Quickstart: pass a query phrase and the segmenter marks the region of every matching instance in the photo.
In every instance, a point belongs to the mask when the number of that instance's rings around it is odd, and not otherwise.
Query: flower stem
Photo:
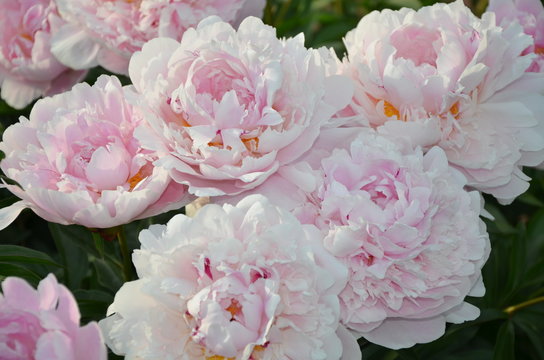
[[[504,312],[511,316],[516,312],[521,309],[531,306],[538,303],[544,302],[544,296],[539,296],[541,297],[534,298],[516,305],[510,306],[505,309],[504,308]]]
[[[104,240],[102,236],[97,232],[93,231],[91,231],[91,234],[96,248],[102,260],[103,258],[104,260]]]
[[[119,229],[117,233],[117,237],[119,244],[122,256],[123,262],[123,273],[125,281],[132,281],[132,265],[130,253],[126,237],[125,231],[123,226],[119,226]]]

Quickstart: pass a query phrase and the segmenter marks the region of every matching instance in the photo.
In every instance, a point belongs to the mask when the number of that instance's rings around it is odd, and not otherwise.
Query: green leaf
[[[104,260],[100,259],[93,259],[92,263],[94,267],[96,274],[96,279],[99,284],[110,291],[114,295],[123,284],[122,273],[122,269],[118,267],[112,267],[112,264]]]
[[[42,252],[30,249],[25,247],[13,245],[0,245],[0,262],[10,262],[41,264],[58,267],[62,267],[63,266],[54,261],[46,254]]]
[[[497,335],[493,360],[515,360],[515,350],[514,346],[515,340],[515,331],[513,323],[510,321],[506,321],[501,326]]]
[[[438,359],[443,360],[482,360],[493,359],[493,348],[487,349],[476,349],[465,351],[460,352],[453,355],[446,356]]]
[[[510,243],[509,256],[508,276],[506,284],[506,288],[508,291],[508,295],[512,295],[521,284],[525,277],[527,263],[526,236],[523,234],[521,228],[519,231],[519,236],[509,239]],[[509,299],[509,296],[504,299],[503,305],[507,303]]]
[[[77,231],[77,227],[58,225],[60,224],[49,223],[49,228],[62,260],[64,267],[64,278],[68,287],[73,290],[80,288],[83,280],[86,276],[89,270],[88,254],[82,246],[80,245],[83,234]],[[89,235],[88,237],[88,243],[93,244]]]
[[[387,3],[387,7],[398,8],[407,7],[415,9],[419,9],[422,5],[422,3],[418,0],[387,0],[386,3]]]
[[[529,248],[528,255],[526,260],[530,262],[535,262],[541,259],[542,251],[544,251],[544,208],[531,216],[530,220],[527,224],[527,232],[526,230],[527,243]]]
[[[488,230],[491,231],[494,229],[499,232],[503,234],[517,234],[517,228],[513,227],[502,213],[496,206],[490,203],[486,203],[485,208],[495,219],[490,221],[485,222],[488,224]]]
[[[20,277],[26,280],[35,287],[41,279],[39,275],[32,271],[24,267],[18,265],[6,263],[0,263],[0,277],[4,278],[9,276],[13,276]]]
[[[534,323],[526,320],[522,318],[516,318],[515,316],[514,321],[515,323],[529,339],[535,350],[539,356],[540,359],[544,359],[544,348],[542,330],[544,329],[539,329]]]
[[[82,317],[88,320],[93,320],[97,321],[102,319],[106,316],[106,312],[109,305],[113,302],[114,298],[112,295],[104,291],[96,290],[97,289],[89,290],[83,290],[79,289],[79,290],[74,291],[74,296],[76,297]]]
[[[0,209],[3,208],[7,207],[11,205],[20,200],[18,197],[10,195],[12,196],[10,196],[0,199]]]
[[[543,202],[536,196],[530,192],[526,192],[518,197],[517,200],[525,204],[538,207],[544,207],[544,202]]]
[[[14,185],[17,186],[22,189],[22,187],[19,183],[12,179],[4,175],[0,175],[0,182],[3,183],[10,185]]]

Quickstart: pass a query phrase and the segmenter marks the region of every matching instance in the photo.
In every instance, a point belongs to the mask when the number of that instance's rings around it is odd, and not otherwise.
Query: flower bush
[[[484,0],[446,4],[405,0],[398,1],[208,0],[39,1],[16,0],[1,2],[0,69],[0,270],[0,359],[185,359],[222,360],[535,359],[544,359],[541,336],[544,331],[544,243],[542,239],[544,196],[544,74],[541,70],[544,8],[538,0]]]

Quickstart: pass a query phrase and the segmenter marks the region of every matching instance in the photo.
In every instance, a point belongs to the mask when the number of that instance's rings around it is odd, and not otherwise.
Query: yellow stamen
[[[257,137],[252,137],[254,138],[242,139],[241,140],[244,144],[246,147],[248,151],[255,151],[258,149],[259,143],[259,138]]]
[[[235,358],[226,358],[222,356],[216,355],[208,357],[207,356],[206,360],[235,360]]]
[[[459,112],[459,106],[458,102],[457,102],[453,104],[450,109],[449,111],[456,119]]]
[[[232,299],[231,302],[231,303],[225,310],[229,312],[231,315],[231,320],[234,320],[234,317],[238,315],[242,312],[242,308],[240,304],[236,299]]]
[[[150,175],[150,172],[147,166],[143,166],[135,175],[130,178],[126,181],[130,184],[130,189],[128,190],[132,191],[137,185],[139,183]]]
[[[27,33],[23,33],[22,32],[21,37],[30,41],[33,41],[33,36]]]
[[[252,137],[254,138],[242,139],[241,139],[248,151],[252,152],[257,151],[259,144],[259,138],[257,137]],[[206,144],[209,146],[217,147],[221,149],[224,145],[222,141],[213,141]],[[227,149],[231,150],[231,147],[227,145]]]
[[[206,145],[211,146],[218,147],[222,147],[223,145],[223,143],[221,142],[210,142]]]
[[[384,101],[384,114],[388,117],[390,117],[394,115],[400,120],[401,119],[400,114],[400,112],[389,102],[385,100]]]
[[[183,127],[191,127],[192,125],[187,122],[187,120],[183,117],[181,117],[181,121],[180,122]]]
[[[540,47],[539,46],[535,47],[535,54],[544,55],[544,47]]]

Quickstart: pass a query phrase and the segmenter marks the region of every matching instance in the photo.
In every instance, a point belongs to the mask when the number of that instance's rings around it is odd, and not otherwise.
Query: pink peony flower
[[[144,43],[156,37],[167,37],[180,40],[182,35],[188,28],[196,26],[199,21],[210,15],[219,15],[226,21],[236,26],[247,16],[261,16],[265,5],[265,0],[127,0],[123,1],[85,0],[55,0],[63,17],[68,23],[53,38],[53,52],[64,63],[76,69],[85,69],[99,65],[113,72],[127,74],[129,60],[133,53],[141,49]]]
[[[141,279],[123,284],[108,311],[109,317],[100,322],[107,344],[115,353],[124,355],[128,358],[151,359],[217,360],[222,359],[252,360],[263,359],[340,359],[362,358],[353,336],[338,325],[339,308],[338,294],[346,282],[346,268],[322,248],[319,230],[311,225],[303,226],[288,212],[272,205],[263,197],[256,195],[246,198],[235,206],[206,205],[192,218],[178,214],[166,225],[154,225],[140,233],[141,249],[134,252],[133,262]],[[342,352],[342,340],[345,348],[355,352]]]
[[[423,146],[426,150],[439,145],[446,153],[449,162],[467,177],[469,186],[494,196],[502,203],[508,203],[528,189],[528,177],[522,173],[522,166],[535,166],[544,161],[544,126],[541,118],[544,111],[544,74],[526,73],[535,55],[522,55],[523,50],[532,44],[531,38],[523,33],[521,27],[515,24],[504,28],[495,25],[493,14],[485,14],[480,21],[459,0],[450,4],[438,4],[418,10],[404,9],[397,11],[386,10],[369,14],[362,19],[356,28],[347,34],[345,40],[348,56],[340,70],[355,81],[356,90],[351,105],[339,115],[348,118],[348,125],[370,126],[389,136],[409,138],[413,144]]]
[[[35,99],[44,95],[52,95],[66,90],[79,81],[85,76],[86,71],[75,71],[59,63],[51,53],[50,48],[51,35],[63,25],[55,6],[51,0],[13,0],[0,2],[0,12],[2,16],[2,30],[0,34],[0,78],[1,96],[8,105],[21,110]]]
[[[199,196],[210,196],[239,193],[257,186],[281,166],[294,160],[310,148],[324,122],[348,103],[352,93],[350,80],[340,76],[326,77],[324,65],[318,52],[304,48],[302,35],[285,40],[277,40],[274,28],[264,25],[258,18],[248,18],[242,22],[237,32],[228,24],[215,17],[210,17],[200,23],[197,28],[187,30],[181,42],[163,38],[151,40],[131,60],[129,71],[134,85],[149,105],[160,116],[149,121],[152,130],[139,131],[135,134],[145,147],[159,152],[161,157],[157,164],[170,169],[173,179],[189,186],[189,191]]]
[[[0,357],[5,360],[44,360],[48,359],[79,360],[107,360],[107,353],[99,328],[95,322],[90,323],[82,327],[79,326],[80,316],[77,304],[73,296],[67,288],[58,283],[54,275],[50,274],[40,282],[36,291],[30,285],[20,278],[8,277],[2,283],[3,297],[0,293]]]
[[[153,166],[154,154],[141,148],[139,143],[133,136],[134,129],[142,122],[143,116],[139,109],[127,103],[123,88],[116,77],[101,76],[93,87],[86,84],[78,84],[69,92],[41,100],[34,106],[29,119],[21,117],[20,122],[5,130],[0,148],[6,155],[0,166],[6,175],[21,185],[3,185],[23,200],[7,208],[0,209],[0,229],[5,227],[27,206],[46,220],[63,224],[78,224],[93,228],[107,228],[181,207],[191,200],[183,186],[171,181],[166,170]]]
[[[533,37],[534,43],[524,50],[523,54],[535,53],[536,57],[527,71],[540,72],[544,72],[544,7],[541,1],[537,0],[491,0],[486,12],[494,12],[499,24],[506,26],[513,22],[520,24],[522,26],[525,33]]]
[[[402,146],[368,129],[344,128],[324,131],[310,153],[298,163],[284,167],[259,189],[277,204],[292,210],[302,223],[316,224],[323,232],[325,248],[345,264],[349,269],[348,283],[340,294],[342,323],[356,333],[375,343],[395,349],[435,340],[444,333],[446,322],[458,323],[476,318],[480,313],[477,308],[463,301],[466,296],[482,296],[484,292],[480,271],[489,254],[489,242],[484,223],[480,219],[481,201],[478,193],[463,190],[466,180],[458,171],[449,167],[445,154],[439,147],[433,147],[424,156],[420,149],[413,150],[408,146]]]

